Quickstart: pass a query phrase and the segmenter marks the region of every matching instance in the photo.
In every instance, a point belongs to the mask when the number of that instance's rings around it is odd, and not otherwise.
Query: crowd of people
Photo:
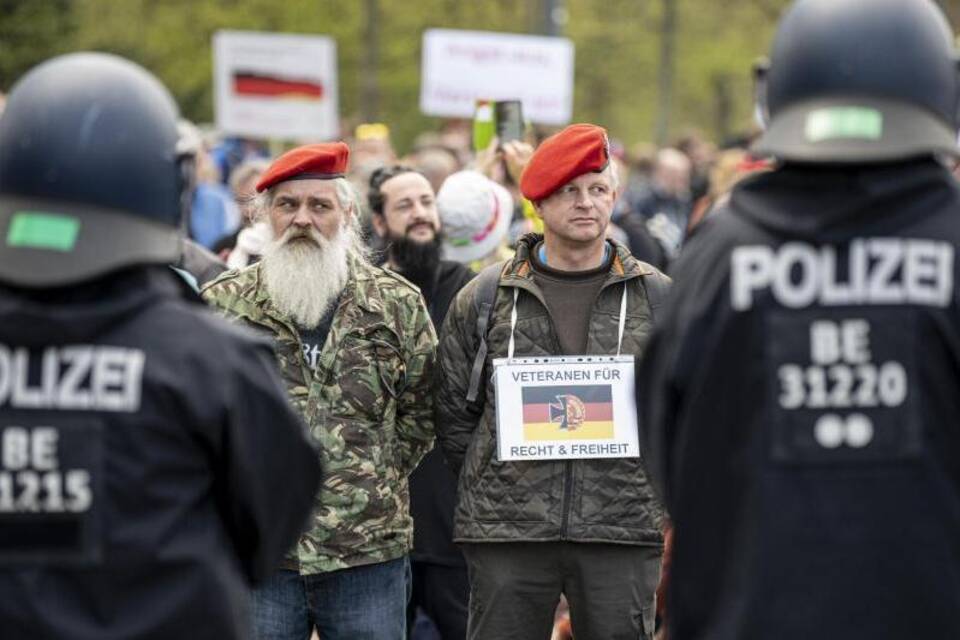
[[[763,131],[721,149],[694,133],[665,148],[622,144],[600,126],[583,123],[473,149],[468,122],[419,135],[408,155],[398,156],[385,123],[357,124],[346,141],[312,142],[274,153],[257,141],[214,136],[179,118],[173,98],[149,71],[114,55],[75,52],[43,63],[16,83],[0,116],[0,635],[6,638],[255,638],[265,640],[644,640],[960,637],[960,493],[958,264],[960,189],[955,178],[960,87],[952,31],[932,0],[797,0],[782,18],[769,63],[757,71]]]
[[[494,141],[475,154],[466,122],[452,122],[439,134],[423,133],[407,156],[398,159],[385,124],[360,124],[326,167],[329,146],[301,146],[272,161],[263,146],[232,138],[193,145],[210,173],[196,175],[210,193],[225,194],[215,209],[197,192],[190,213],[190,239],[216,254],[219,261],[205,260],[202,269],[184,265],[211,304],[233,310],[236,281],[220,273],[261,263],[260,271],[240,271],[248,278],[260,278],[272,304],[295,325],[275,335],[277,342],[302,348],[307,366],[315,372],[324,351],[331,362],[343,362],[332,323],[342,306],[348,274],[344,257],[352,252],[414,284],[423,296],[430,322],[438,334],[455,298],[484,268],[520,263],[537,275],[531,281],[541,288],[561,343],[554,355],[590,353],[612,346],[587,343],[589,315],[600,308],[599,290],[609,270],[609,258],[585,281],[578,261],[552,268],[535,256],[538,243],[549,247],[554,230],[539,205],[568,179],[602,170],[610,198],[601,205],[603,223],[597,222],[597,241],[622,248],[621,264],[645,264],[665,272],[687,236],[739,179],[767,166],[750,155],[746,139],[720,151],[693,133],[663,150],[640,144],[631,152],[600,128],[578,125],[554,134],[530,131],[528,140]],[[409,476],[409,501],[414,533],[410,560],[412,583],[405,616],[410,638],[447,640],[466,637],[471,589],[464,549],[507,551],[510,544],[467,546],[465,540],[506,543],[541,539],[519,528],[498,535],[454,533],[454,512],[457,501],[479,478],[458,478],[466,442],[458,455],[433,447]],[[496,579],[489,597],[518,608],[489,613],[492,620],[507,620],[519,637],[549,637],[555,611],[559,611],[556,630],[564,629],[566,599],[591,597],[579,606],[594,616],[579,622],[596,637],[617,637],[619,632],[602,630],[601,620],[616,620],[615,612],[632,610],[649,636],[657,619],[652,603],[660,568],[662,516],[652,517],[641,530],[578,534],[582,539],[607,543],[606,552],[583,557],[581,565],[593,567],[597,577],[574,595],[556,578],[542,596],[541,618],[535,622],[526,613],[529,598],[504,588],[505,566],[490,565]],[[273,174],[335,175],[331,196],[341,194],[351,228],[342,254],[326,253],[329,263],[280,258],[273,250],[287,228],[271,220],[271,205],[278,197]],[[440,389],[417,399],[421,410],[448,402],[437,414],[436,437],[456,425],[468,389],[442,385],[468,382],[454,370],[474,367],[476,316],[462,322],[449,353],[441,349]],[[655,502],[636,458],[615,468],[604,461],[592,463],[597,475],[613,475],[611,492],[640,483],[627,492],[639,502]],[[592,152],[595,162],[550,181],[548,192],[529,194],[523,191],[523,177],[531,163],[549,173],[558,164]],[[293,353],[280,356],[292,370],[287,383],[306,393],[311,387]],[[634,572],[623,572],[637,554],[624,541],[650,549]],[[506,637],[504,629],[482,627],[476,615],[476,637]],[[629,592],[635,582],[643,585],[635,602],[610,595]],[[522,348],[523,352],[553,351],[550,339]],[[517,519],[494,512],[469,516],[487,521]],[[480,417],[469,412],[462,421],[471,435]],[[379,409],[364,428],[385,428]],[[467,289],[458,312],[468,314],[473,289]],[[606,522],[622,521],[630,510],[602,515]],[[340,381],[355,373],[336,369],[325,377]],[[474,569],[474,606],[479,606],[479,572]],[[518,496],[543,491],[522,485],[512,490]],[[627,330],[627,336],[646,334],[644,322]],[[243,286],[254,299],[260,285],[253,280]],[[578,536],[552,532],[555,538],[577,542]],[[218,238],[193,232],[218,227]],[[373,557],[359,556],[350,562],[371,565]],[[561,318],[577,317],[577,324],[563,328]],[[556,552],[585,549],[575,544],[558,547]],[[641,341],[627,348],[627,353],[642,353]],[[515,486],[517,478],[496,479],[496,483]],[[529,619],[534,626],[522,630],[516,621]],[[192,125],[181,123],[181,130],[198,135]],[[326,274],[323,280],[303,277],[313,272]],[[628,303],[643,307],[643,293]],[[360,449],[354,460],[371,456]],[[516,564],[522,553],[503,561]],[[637,276],[650,275],[635,265]],[[307,567],[301,572],[331,571]],[[563,515],[544,511],[543,518]],[[245,320],[265,324],[246,314]]]
[[[381,123],[355,125],[345,139],[352,156],[345,176],[359,196],[363,238],[374,253],[372,259],[379,264],[383,262],[388,241],[376,226],[375,207],[367,198],[377,170],[394,166],[414,170],[429,183],[437,202],[437,246],[444,257],[467,265],[473,271],[509,257],[518,239],[527,232],[543,230],[530,202],[519,191],[520,176],[536,146],[556,130],[529,126],[524,140],[492,141],[488,149],[473,151],[469,120],[446,121],[441,132],[425,132],[416,138],[409,153],[399,157],[392,144],[388,125]],[[607,234],[612,239],[628,246],[634,256],[664,271],[677,256],[685,236],[740,178],[764,167],[765,163],[750,156],[749,147],[755,133],[725,142],[721,150],[699,132],[689,132],[669,147],[659,148],[641,142],[630,147],[611,136],[611,162],[617,171],[620,190]],[[254,262],[269,239],[269,229],[250,209],[256,181],[270,164],[270,151],[265,143],[219,135],[214,129],[203,133],[189,122],[181,121],[181,134],[197,156],[197,185],[187,225],[189,238],[213,253],[231,269]],[[495,206],[491,206],[490,189],[496,193]],[[203,282],[211,275],[200,274]]]

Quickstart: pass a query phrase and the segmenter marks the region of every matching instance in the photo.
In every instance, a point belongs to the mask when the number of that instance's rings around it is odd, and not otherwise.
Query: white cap
[[[445,258],[463,263],[480,259],[494,252],[504,240],[513,217],[513,199],[505,188],[476,171],[466,170],[451,175],[443,183],[437,195],[437,204],[444,234],[443,248]]]

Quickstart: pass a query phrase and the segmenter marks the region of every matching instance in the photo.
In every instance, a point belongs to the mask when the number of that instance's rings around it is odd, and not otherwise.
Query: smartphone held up
[[[481,100],[476,101],[475,111],[473,123],[473,146],[475,151],[480,151],[487,148],[495,135],[500,144],[514,140],[523,140],[526,128],[523,118],[521,100]]]

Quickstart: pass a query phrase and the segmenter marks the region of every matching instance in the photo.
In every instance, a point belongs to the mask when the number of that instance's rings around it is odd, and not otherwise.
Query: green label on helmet
[[[828,107],[813,111],[807,115],[805,134],[807,141],[815,143],[828,140],[843,139],[858,139],[876,141],[881,139],[883,132],[883,114],[875,109],[863,107]]]
[[[8,246],[12,247],[35,248],[68,252],[73,250],[80,228],[80,222],[76,218],[66,215],[26,211],[22,211],[14,214],[11,219],[6,240]]]

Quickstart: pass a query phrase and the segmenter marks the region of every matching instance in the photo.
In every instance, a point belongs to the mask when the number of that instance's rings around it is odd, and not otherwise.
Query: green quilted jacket
[[[554,325],[531,271],[530,256],[541,236],[530,234],[520,240],[515,258],[506,265],[501,276],[487,340],[489,349],[485,371],[485,391],[477,403],[467,403],[465,399],[478,340],[475,334],[477,315],[473,302],[478,278],[464,287],[452,305],[440,333],[438,391],[436,398],[437,435],[449,464],[459,473],[457,504],[455,514],[455,540],[462,542],[526,541],[568,541],[661,545],[664,510],[655,496],[641,458],[546,461],[498,461],[496,454],[496,419],[492,359],[506,356],[514,288],[519,289],[515,356],[554,356],[561,353]],[[625,283],[629,294],[622,353],[641,357],[653,323],[644,280],[666,277],[654,268],[633,258],[625,247],[617,244],[609,275],[593,308],[589,329],[587,355],[616,354],[621,299]]]

